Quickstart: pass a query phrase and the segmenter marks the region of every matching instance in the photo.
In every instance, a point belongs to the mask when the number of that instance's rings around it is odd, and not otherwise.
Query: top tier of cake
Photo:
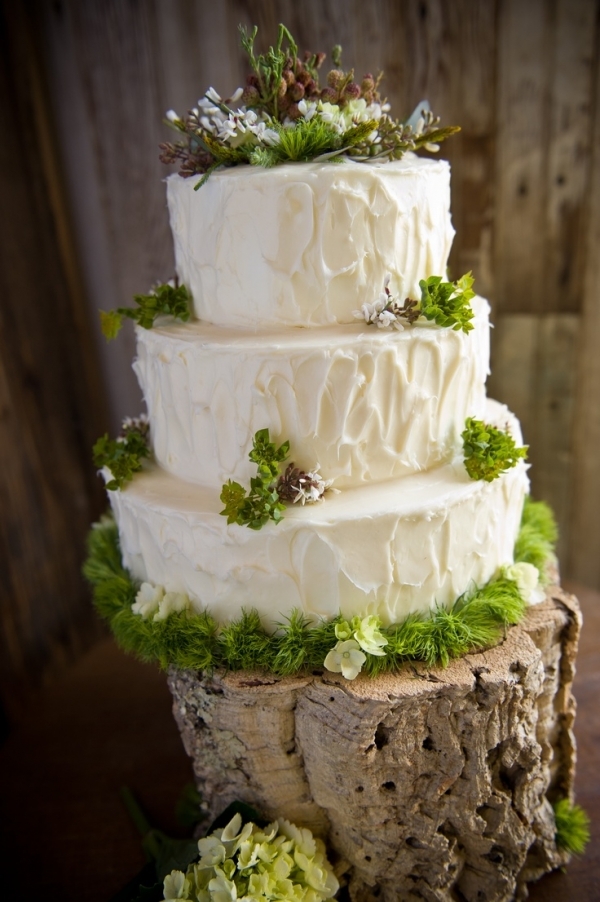
[[[450,178],[448,162],[419,158],[410,154],[400,161],[385,164],[333,163],[288,164],[268,170],[245,166],[218,171],[196,192],[197,180],[173,175],[166,182],[178,277],[193,294],[195,316],[206,322],[226,326],[257,328],[285,325],[302,327],[354,322],[353,312],[377,297],[389,272],[396,297],[420,297],[419,280],[434,274],[444,276],[454,232],[450,217]]]

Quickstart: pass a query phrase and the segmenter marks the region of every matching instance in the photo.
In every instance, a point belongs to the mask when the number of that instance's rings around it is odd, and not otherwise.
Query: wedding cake
[[[401,330],[384,330],[357,320],[353,313],[378,295],[388,274],[398,296],[419,296],[419,281],[446,271],[452,236],[448,163],[409,156],[395,163],[295,163],[268,170],[245,167],[217,171],[198,192],[192,179],[169,176],[167,190],[179,281],[190,288],[195,318],[191,323],[160,322],[152,329],[136,328],[138,355],[134,366],[146,401],[155,463],[110,498],[119,527],[124,564],[135,578],[187,596],[196,612],[206,610],[224,624],[252,606],[271,630],[296,608],[312,619],[376,615],[386,624],[399,622],[408,614],[450,604],[473,585],[480,586],[511,561],[528,481],[523,461],[493,482],[471,480],[464,467],[461,435],[467,416],[486,420],[520,437],[514,416],[484,396],[489,359],[489,306],[481,297],[472,300],[474,329],[467,333],[418,321]],[[255,432],[267,427],[275,441],[289,440],[294,463],[307,472],[317,467],[338,493],[327,492],[317,504],[291,505],[280,522],[253,531],[221,517],[220,489],[229,478],[248,484],[253,470],[248,458]]]
[[[211,88],[184,119],[171,110],[166,118],[184,140],[163,146],[162,161],[181,165],[166,181],[177,278],[135,298],[137,306],[102,314],[105,335],[115,337],[125,316],[136,320],[137,372],[148,416],[126,422],[117,441],[105,436],[94,447],[115,514],[92,530],[87,574],[95,587],[95,603],[124,648],[170,669],[175,714],[210,817],[241,799],[274,821],[264,834],[238,819],[200,842],[200,861],[165,877],[165,899],[330,899],[341,880],[354,902],[408,898],[508,902],[531,880],[564,863],[576,847],[558,821],[583,816],[571,805],[574,760],[572,680],[579,616],[576,601],[548,585],[554,527],[548,510],[529,501],[526,456],[518,421],[504,405],[486,398],[490,340],[489,304],[471,290],[471,273],[451,282],[447,269],[452,238],[449,165],[414,151],[433,150],[457,128],[442,128],[423,101],[407,121],[393,120],[370,73],[359,83],[341,70],[338,47],[324,88],[318,83],[322,54],[299,56],[292,37],[281,25],[276,48],[256,58],[253,35],[241,34],[254,74],[227,102]],[[334,875],[306,828],[328,841],[338,858]],[[298,849],[271,869],[273,848]]]

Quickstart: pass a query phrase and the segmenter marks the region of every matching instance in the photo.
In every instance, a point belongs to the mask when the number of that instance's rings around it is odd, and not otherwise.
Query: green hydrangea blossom
[[[263,830],[253,823],[242,824],[241,814],[236,814],[227,826],[198,841],[200,859],[189,866],[186,875],[181,871],[172,871],[164,880],[164,902],[181,899],[199,902],[267,902],[271,900],[288,900],[292,902],[325,902],[332,899],[340,886],[326,858],[324,844],[307,829],[298,827],[283,819],[277,820]]]

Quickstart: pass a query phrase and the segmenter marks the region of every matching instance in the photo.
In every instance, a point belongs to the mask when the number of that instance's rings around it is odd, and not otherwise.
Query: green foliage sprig
[[[230,480],[223,486],[220,499],[226,506],[220,513],[227,517],[228,524],[237,523],[258,531],[269,519],[277,523],[282,519],[282,511],[286,509],[277,492],[276,481],[280,473],[280,464],[289,456],[290,444],[288,440],[279,446],[271,442],[268,428],[258,431],[254,437],[252,450],[248,458],[257,465],[257,476],[251,478],[249,493],[237,482]]]
[[[110,470],[111,478],[106,484],[107,490],[114,491],[122,489],[123,485],[132,479],[133,475],[142,469],[142,461],[150,456],[150,451],[147,427],[135,425],[125,426],[123,434],[118,439],[112,439],[106,434],[99,438],[93,446],[93,464],[100,469],[106,467]]]
[[[290,32],[284,25],[279,24],[277,40],[275,47],[270,47],[266,54],[254,55],[254,43],[259,29],[255,25],[249,34],[243,25],[239,27],[242,47],[248,56],[248,60],[255,76],[251,83],[257,92],[252,105],[264,108],[276,121],[279,117],[282,94],[282,82],[284,69],[295,69],[298,55],[298,47]],[[287,91],[287,82],[285,86],[284,96]]]
[[[402,321],[412,324],[422,317],[442,327],[468,333],[474,328],[471,321],[475,315],[469,302],[476,295],[472,289],[473,279],[470,271],[455,282],[443,282],[441,276],[430,276],[427,280],[420,280],[421,294],[420,302],[407,297],[401,305],[389,290],[390,274],[385,278],[384,290],[373,304],[363,304],[360,310],[354,312],[355,317],[382,328],[387,329],[393,326],[398,329],[403,329]]]
[[[473,281],[471,271],[455,282],[444,282],[440,276],[431,276],[425,280],[421,280],[419,284],[422,292],[419,309],[422,316],[440,326],[467,333],[473,329],[472,321],[474,314],[469,301],[476,295],[472,289]]]
[[[256,611],[245,612],[239,620],[220,629],[210,614],[173,613],[164,620],[145,619],[131,610],[138,588],[121,564],[117,527],[112,518],[106,517],[92,529],[88,541],[88,558],[83,571],[94,589],[94,602],[99,614],[109,623],[120,646],[144,661],[157,661],[164,670],[171,664],[181,669],[209,670],[220,667],[238,670],[256,668],[288,676],[304,669],[322,668],[326,655],[336,643],[335,625],[341,622],[341,617],[314,627],[296,610],[274,635],[266,633]],[[374,675],[387,670],[395,670],[408,661],[423,661],[431,666],[491,645],[499,640],[507,626],[519,622],[527,609],[514,581],[500,578],[460,597],[450,609],[439,608],[431,614],[412,615],[399,624],[381,629],[387,640],[385,657],[368,655],[362,672]],[[515,560],[520,561],[521,536],[527,531],[527,553],[541,554],[547,546],[551,513],[542,503],[530,502],[524,508],[520,535],[515,547]]]
[[[150,293],[146,295],[139,294],[134,296],[134,300],[138,306],[134,308],[121,307],[111,311],[100,311],[102,332],[107,340],[112,340],[118,335],[122,327],[124,318],[130,318],[144,328],[148,329],[152,328],[157,317],[163,315],[169,315],[183,322],[190,321],[191,297],[186,287],[182,285],[160,284]]]
[[[583,853],[590,840],[590,818],[582,807],[572,803],[565,797],[554,804],[554,809],[556,833],[556,843],[558,847],[569,853],[579,855]]]
[[[507,470],[515,466],[520,459],[526,459],[528,446],[517,447],[515,441],[509,432],[501,430],[494,426],[472,418],[467,418],[462,436],[465,468],[471,478],[491,482]]]

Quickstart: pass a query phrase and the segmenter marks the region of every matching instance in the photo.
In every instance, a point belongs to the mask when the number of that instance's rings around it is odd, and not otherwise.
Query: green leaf
[[[135,429],[130,428],[123,437],[116,440],[112,439],[106,434],[98,439],[93,447],[93,464],[100,469],[105,467],[109,469],[112,477],[106,484],[107,490],[112,491],[119,490],[132,478],[134,474],[142,469],[142,461],[150,456],[150,450],[147,435],[143,435]]]
[[[467,418],[462,436],[465,468],[472,479],[479,479],[490,482],[507,470],[515,466],[520,459],[526,459],[528,446],[518,447],[510,434],[495,427],[473,418]]]
[[[276,486],[276,481],[280,473],[280,463],[286,459],[289,453],[290,443],[287,441],[278,446],[270,440],[269,429],[263,429],[256,432],[253,441],[253,446],[248,458],[257,465],[257,476],[250,479],[250,488],[248,492],[238,483],[230,480],[222,488],[220,499],[226,507],[219,514],[226,516],[228,524],[237,523],[258,531],[270,520],[279,523],[286,506],[281,502]]]
[[[115,337],[120,330],[124,317],[131,319],[139,325],[147,329],[152,328],[157,317],[163,315],[169,315],[183,322],[190,320],[191,296],[184,285],[177,285],[163,284],[157,286],[150,294],[144,295],[139,294],[134,296],[134,300],[138,306],[134,308],[117,308],[117,310],[108,312],[100,311],[103,334],[109,340]]]
[[[432,276],[419,282],[421,290],[420,312],[428,321],[435,321],[437,325],[457,331],[461,330],[467,333],[473,329],[472,321],[474,314],[469,302],[475,295],[472,289],[473,279],[470,271],[455,282],[443,282],[441,276]]]
[[[100,310],[101,330],[107,341],[109,341],[117,337],[122,327],[122,316],[117,310],[107,311]]]
[[[196,786],[192,782],[185,786],[177,803],[176,808],[176,817],[179,824],[184,827],[192,829],[207,816],[200,808],[202,797]]]

